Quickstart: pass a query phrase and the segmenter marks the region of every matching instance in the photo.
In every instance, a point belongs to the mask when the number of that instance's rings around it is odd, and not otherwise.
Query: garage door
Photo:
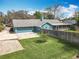
[[[18,33],[28,32],[32,32],[33,30],[33,28],[31,27],[27,27],[25,28],[15,28],[15,32]]]

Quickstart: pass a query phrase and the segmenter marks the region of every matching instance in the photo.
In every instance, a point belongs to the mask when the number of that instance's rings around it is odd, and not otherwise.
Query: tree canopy
[[[36,11],[34,15],[36,18],[36,19],[40,19],[42,15],[41,14],[39,11]]]

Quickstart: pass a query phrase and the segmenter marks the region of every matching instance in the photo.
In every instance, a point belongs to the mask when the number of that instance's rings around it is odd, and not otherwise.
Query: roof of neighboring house
[[[71,24],[70,25],[78,23],[75,21],[77,20],[64,20],[63,22],[67,24]]]
[[[39,19],[13,19],[13,27],[27,27],[36,26],[41,27],[43,24],[48,23],[55,26],[60,25],[69,25],[67,24],[55,19],[54,20],[44,19],[42,21]]]

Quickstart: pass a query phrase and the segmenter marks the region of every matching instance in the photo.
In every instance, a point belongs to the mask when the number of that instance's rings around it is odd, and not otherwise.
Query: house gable
[[[45,29],[52,30],[53,28],[51,24],[47,23],[43,24],[41,27],[41,29]]]

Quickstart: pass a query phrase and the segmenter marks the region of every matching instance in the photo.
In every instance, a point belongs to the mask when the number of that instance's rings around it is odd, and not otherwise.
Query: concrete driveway
[[[18,38],[16,34],[11,34],[6,30],[2,30],[4,31],[0,32],[0,55],[3,55],[14,52],[21,50],[23,50],[23,48],[17,39]]]
[[[28,32],[24,33],[18,33],[16,34],[19,40],[31,38],[38,37],[40,36],[36,33],[32,32]]]
[[[4,41],[0,41],[0,55],[3,55],[7,54],[21,50],[23,50],[23,48],[19,42],[18,40],[8,40]]]
[[[5,29],[5,31],[4,29],[1,33],[0,31],[0,55],[3,55],[14,52],[21,50],[23,50],[23,48],[19,42],[18,39],[22,40],[21,39],[29,38],[38,37],[40,36],[36,33],[31,32],[25,33],[15,33],[13,34],[9,33],[9,31]]]
[[[12,40],[17,39],[21,40],[22,39],[26,39],[31,38],[38,37],[40,36],[36,33],[32,32],[20,33],[13,33],[15,34],[9,33],[10,32],[6,30],[2,30],[4,31],[0,32],[0,40]]]
[[[0,41],[3,40],[9,40],[14,39],[18,39],[17,35],[15,34],[10,34],[8,31],[4,30],[1,32],[0,33]]]

